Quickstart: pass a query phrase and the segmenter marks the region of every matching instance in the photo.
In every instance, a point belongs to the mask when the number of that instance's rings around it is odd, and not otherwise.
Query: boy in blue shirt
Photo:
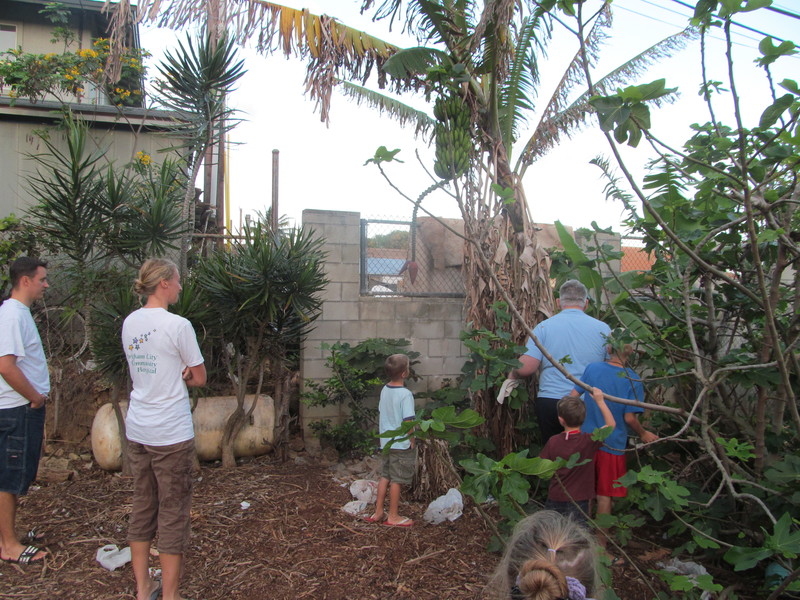
[[[639,421],[638,414],[644,412],[644,408],[608,401],[607,403],[616,423],[614,430],[595,455],[597,506],[597,514],[612,514],[613,497],[626,497],[627,489],[616,481],[627,473],[625,449],[627,445],[628,427],[632,429],[645,444],[658,440],[658,436],[644,428]],[[607,395],[634,400],[643,401],[644,391],[640,376],[626,365],[627,360],[634,351],[630,343],[618,343],[609,336],[608,353],[610,357],[607,361],[591,363],[587,366],[581,379],[588,385],[601,388]],[[586,407],[586,416],[580,431],[590,433],[604,424],[604,419],[595,403],[590,400],[591,396],[581,388],[576,387],[570,395],[578,397],[583,393]],[[597,538],[600,545],[605,547],[607,540],[603,534]]]
[[[365,520],[369,522],[383,522],[384,526],[403,527],[410,527],[414,524],[412,519],[400,515],[398,511],[401,486],[411,484],[416,473],[416,451],[413,438],[394,442],[384,458],[377,494],[375,512]],[[386,359],[384,367],[389,381],[381,391],[379,406],[379,433],[398,429],[404,421],[413,420],[415,416],[413,394],[403,385],[410,372],[410,364],[408,356],[401,354],[393,354]],[[384,502],[388,489],[389,495],[389,508],[388,515],[384,513]],[[380,438],[382,450],[391,440],[387,438]]]

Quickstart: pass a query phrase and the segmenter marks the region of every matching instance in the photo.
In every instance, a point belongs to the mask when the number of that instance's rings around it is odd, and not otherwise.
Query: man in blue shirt
[[[584,313],[588,305],[588,292],[585,286],[577,280],[567,280],[560,288],[556,304],[560,312],[536,326],[532,332],[554,359],[562,364],[572,376],[580,379],[587,365],[594,362],[602,362],[606,357],[606,338],[611,333],[608,325]],[[542,445],[553,435],[560,433],[562,429],[558,421],[556,406],[561,397],[569,395],[574,386],[542,353],[529,337],[527,344],[527,352],[519,358],[523,366],[510,372],[509,379],[518,379],[539,372],[539,387],[534,406],[534,410],[540,429]]]

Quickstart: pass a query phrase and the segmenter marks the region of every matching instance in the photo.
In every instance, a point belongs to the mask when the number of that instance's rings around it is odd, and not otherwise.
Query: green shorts
[[[416,468],[417,452],[416,447],[402,450],[390,450],[388,454],[384,455],[381,476],[393,483],[405,484],[406,485],[411,484],[416,474]]]

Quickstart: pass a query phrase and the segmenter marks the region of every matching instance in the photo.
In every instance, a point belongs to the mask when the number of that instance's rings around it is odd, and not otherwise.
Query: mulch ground
[[[204,465],[195,486],[192,513],[192,547],[188,555],[182,593],[195,600],[238,599],[478,598],[496,558],[485,551],[489,534],[479,516],[469,511],[455,522],[434,526],[422,522],[423,505],[410,505],[405,512],[418,521],[412,529],[392,528],[361,522],[339,510],[351,497],[349,491],[334,480],[331,470],[311,465],[279,464],[266,457],[249,461],[230,472]],[[136,597],[130,564],[110,573],[95,561],[96,550],[106,544],[126,545],[125,533],[130,504],[130,480],[95,468],[79,472],[71,481],[43,484],[21,500],[17,522],[21,530],[37,524],[46,537],[44,545],[50,553],[44,566],[20,567],[5,563],[0,566],[0,597],[19,599],[119,599]],[[241,502],[249,502],[249,508],[242,509]]]
[[[192,512],[192,544],[182,588],[183,596],[196,600],[236,599],[426,599],[449,600],[481,598],[484,586],[499,557],[486,551],[491,533],[474,507],[468,506],[462,518],[436,526],[423,523],[424,504],[404,504],[402,512],[417,520],[413,529],[391,528],[358,520],[339,510],[352,497],[330,469],[311,464],[277,463],[270,456],[247,460],[233,471],[204,465],[196,481]],[[50,553],[44,565],[22,567],[0,562],[0,597],[7,599],[135,599],[133,578],[130,563],[111,573],[95,561],[96,550],[106,544],[127,545],[125,535],[130,504],[130,480],[79,462],[72,480],[39,484],[21,501],[17,522],[21,531],[37,524],[46,537],[43,545]],[[647,571],[668,552],[644,544],[631,548],[636,563],[614,567],[615,590],[623,600],[650,600],[661,587]]]

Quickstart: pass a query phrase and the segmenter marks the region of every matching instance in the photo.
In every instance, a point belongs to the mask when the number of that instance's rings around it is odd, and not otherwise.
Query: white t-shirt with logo
[[[194,433],[187,386],[181,377],[184,368],[198,366],[204,362],[192,325],[188,320],[161,308],[141,308],[130,314],[123,323],[122,340],[133,385],[126,421],[126,439],[146,445],[163,446],[179,443],[194,438]]]
[[[50,390],[49,372],[40,336],[29,307],[16,299],[10,298],[0,305],[0,356],[13,355],[17,357],[16,364],[37,392],[46,395]],[[0,409],[11,408],[27,405],[29,401],[16,391],[0,376]]]

